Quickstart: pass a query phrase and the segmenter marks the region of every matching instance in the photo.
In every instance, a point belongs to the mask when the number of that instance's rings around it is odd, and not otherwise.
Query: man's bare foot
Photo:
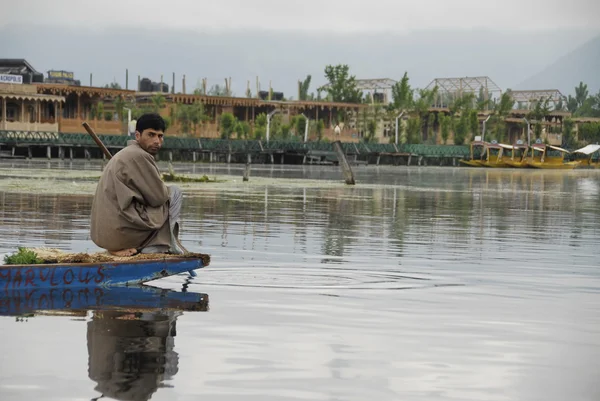
[[[137,249],[133,248],[129,248],[131,249],[127,249],[116,251],[109,251],[110,254],[114,256],[122,257],[126,257],[135,255],[137,253]]]

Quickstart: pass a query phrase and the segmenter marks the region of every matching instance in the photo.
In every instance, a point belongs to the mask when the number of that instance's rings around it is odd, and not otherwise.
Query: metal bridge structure
[[[509,93],[519,109],[532,109],[538,103],[548,101],[548,104],[553,106],[554,110],[558,110],[562,108],[560,105],[566,105],[567,99],[558,89],[548,89],[546,90],[518,90],[510,91]]]
[[[159,156],[172,160],[174,153],[179,159],[196,161],[200,159],[212,162],[220,161],[231,162],[246,162],[252,159],[256,162],[275,163],[276,159],[282,163],[286,160],[304,164],[323,163],[329,160],[337,161],[332,143],[325,141],[307,142],[274,140],[267,142],[263,140],[235,140],[204,138],[166,137]],[[378,163],[382,160],[389,164],[400,164],[401,160],[409,164],[416,159],[419,164],[456,164],[457,159],[469,157],[469,146],[409,144],[400,145],[390,144],[344,142],[342,148],[351,161],[358,163]],[[27,149],[27,157],[31,159],[34,150],[37,154],[44,151],[47,158],[51,159],[53,154],[64,160],[67,150],[69,153],[68,158],[73,159],[74,155],[83,153],[85,158],[91,159],[93,154],[99,158],[103,157],[92,138],[86,133],[76,134],[62,133],[13,131],[0,131],[0,156],[13,157],[23,148]],[[113,154],[126,146],[130,137],[123,135],[97,135],[100,139]]]
[[[380,79],[359,79],[355,80],[357,89],[368,92],[371,98],[372,103],[376,103],[375,98],[378,96],[377,103],[388,104],[391,97],[391,91],[392,87],[396,84],[395,80],[387,78]]]
[[[441,108],[449,107],[450,103],[462,97],[466,94],[473,94],[476,99],[479,95],[483,95],[483,100],[490,101],[496,97],[499,97],[502,93],[502,89],[492,80],[486,76],[481,76],[477,77],[441,78],[434,78],[424,89],[431,90],[437,87],[438,91],[434,104],[430,106]]]

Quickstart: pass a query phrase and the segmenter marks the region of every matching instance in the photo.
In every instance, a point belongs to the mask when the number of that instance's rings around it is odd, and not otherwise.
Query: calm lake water
[[[487,400],[600,400],[600,171],[544,171],[422,167],[354,167],[358,185],[345,188],[336,167],[254,166],[249,184],[241,182],[242,166],[178,165],[174,166],[178,172],[232,176],[226,184],[198,184],[197,190],[184,190],[182,242],[189,250],[212,254],[212,264],[192,278],[184,274],[153,282],[154,291],[124,290],[92,296],[91,305],[62,316],[42,310],[30,317],[0,316],[0,400],[89,400],[104,395],[105,399],[132,400]],[[22,192],[0,191],[0,255],[15,251],[17,246],[55,247],[68,251],[98,251],[88,235],[91,194],[43,193],[34,189]],[[99,171],[99,163],[4,162],[0,169],[47,169],[58,178],[65,177],[59,169]],[[145,307],[138,314],[112,310],[119,302]],[[0,311],[10,313],[9,301],[0,290]],[[178,302],[179,310],[166,307],[169,301]]]

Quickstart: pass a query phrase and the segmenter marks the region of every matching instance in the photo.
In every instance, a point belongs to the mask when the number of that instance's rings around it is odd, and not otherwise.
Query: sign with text
[[[4,74],[0,74],[0,83],[15,84],[22,84],[23,82],[23,77],[19,75]]]
[[[74,74],[73,72],[63,71],[48,71],[48,74],[49,78],[69,79],[74,79]]]

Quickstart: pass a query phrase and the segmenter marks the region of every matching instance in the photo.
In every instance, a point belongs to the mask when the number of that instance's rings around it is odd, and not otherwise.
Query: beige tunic
[[[107,164],[98,184],[93,202],[91,214],[91,239],[97,246],[112,251],[133,248],[139,248],[144,242],[155,230],[159,230],[155,238],[143,246],[170,244],[169,216],[169,190],[162,180],[153,156],[142,149],[136,141],[130,140],[127,147],[115,154]]]

